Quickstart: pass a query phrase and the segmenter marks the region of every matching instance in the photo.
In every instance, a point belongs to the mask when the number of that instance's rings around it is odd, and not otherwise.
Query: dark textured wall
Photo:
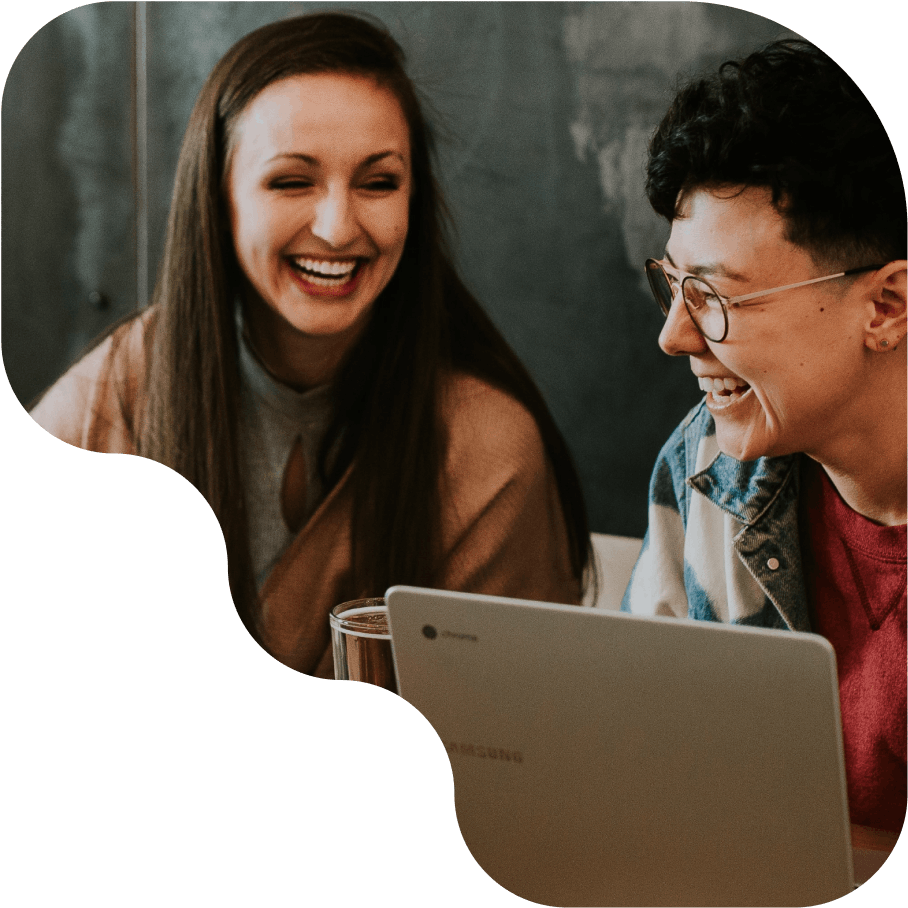
[[[468,283],[533,372],[573,450],[586,492],[594,531],[643,535],[648,476],[658,448],[699,394],[687,363],[663,356],[656,343],[661,318],[642,281],[642,259],[662,251],[667,231],[649,210],[642,191],[646,142],[670,98],[677,79],[788,33],[773,22],[733,8],[699,3],[482,3],[349,3],[342,8],[364,10],[384,21],[406,50],[412,74],[431,102],[441,138],[441,177],[455,215],[457,256]],[[179,142],[197,92],[214,63],[237,39],[260,24],[326,6],[312,3],[104,3],[70,10],[37,33],[15,62],[3,96],[2,353],[12,388],[24,405],[51,382],[106,324],[145,301],[159,259]]]
[[[16,58],[4,89],[2,105],[2,359],[14,391],[24,404],[49,383],[114,316],[130,311],[136,303],[132,61],[133,3],[91,5],[60,16],[37,33]],[[112,304],[102,311],[88,302],[90,290],[103,287]]]

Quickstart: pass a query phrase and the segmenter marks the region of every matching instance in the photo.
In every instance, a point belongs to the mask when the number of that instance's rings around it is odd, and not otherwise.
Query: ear
[[[897,260],[889,263],[874,274],[868,293],[868,318],[865,331],[865,345],[871,350],[884,353],[894,350],[904,339],[908,330],[908,260]]]

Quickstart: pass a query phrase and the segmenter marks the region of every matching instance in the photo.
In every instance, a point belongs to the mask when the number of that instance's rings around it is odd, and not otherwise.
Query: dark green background
[[[457,254],[463,275],[537,379],[574,453],[588,499],[592,530],[642,536],[646,523],[646,489],[653,460],[669,432],[700,395],[686,360],[674,361],[659,352],[656,341],[661,319],[642,282],[642,260],[662,251],[668,230],[650,212],[643,194],[644,146],[681,78],[789,32],[764,18],[724,6],[694,3],[482,3],[103,3],[68,11],[38,32],[20,54],[9,76],[2,103],[2,354],[13,390],[25,405],[70,364],[105,325],[146,301],[159,258],[179,143],[197,92],[214,63],[240,36],[264,23],[319,8],[364,10],[382,20],[405,48],[414,78],[430,102],[441,141],[441,177],[455,217]],[[100,310],[89,301],[92,291],[101,291],[108,305]]]
[[[495,885],[473,862],[456,829],[450,772],[443,748],[431,728],[409,704],[365,685],[320,682],[291,673],[260,652],[242,631],[228,596],[223,540],[211,512],[191,486],[157,464],[122,456],[101,456],[71,449],[42,432],[21,409],[5,381],[0,381],[2,639],[2,899],[13,906],[275,905],[280,904],[505,906],[522,902]],[[832,54],[867,92],[888,127],[904,169],[908,158],[908,126],[904,119],[906,7],[876,0],[856,4],[793,0],[740,4],[802,33]],[[0,64],[4,78],[18,50],[44,23],[73,4],[34,1],[0,13]],[[908,890],[907,849],[903,842],[890,862],[864,889],[846,898],[853,907],[898,905]]]

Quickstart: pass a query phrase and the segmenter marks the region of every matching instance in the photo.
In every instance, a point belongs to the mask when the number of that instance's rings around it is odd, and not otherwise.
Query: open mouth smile
[[[707,405],[710,410],[722,410],[729,407],[747,395],[751,390],[751,386],[747,383],[740,379],[729,377],[719,378],[721,377],[699,376],[698,381],[699,387],[707,394]]]
[[[293,271],[301,280],[305,289],[325,292],[329,294],[341,294],[351,292],[356,284],[365,260],[356,258],[339,261],[323,260],[300,256],[298,257],[289,257],[288,261]]]

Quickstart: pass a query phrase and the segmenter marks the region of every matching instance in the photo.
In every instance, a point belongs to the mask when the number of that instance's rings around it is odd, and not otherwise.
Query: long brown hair
[[[234,305],[240,281],[223,190],[225,163],[235,122],[250,101],[271,82],[299,74],[336,72],[370,76],[395,93],[409,125],[414,188],[405,248],[396,273],[373,306],[369,324],[333,385],[334,417],[322,446],[318,466],[328,489],[352,466],[353,516],[353,595],[379,593],[395,582],[431,586],[437,569],[442,506],[440,485],[445,439],[438,406],[442,376],[454,368],[468,372],[506,391],[525,405],[535,418],[554,469],[567,528],[572,569],[579,580],[589,560],[589,536],[581,488],[567,448],[533,380],[453,270],[445,241],[446,210],[433,174],[431,138],[414,88],[404,70],[402,48],[380,27],[357,16],[336,13],[311,15],[272,23],[245,36],[215,66],[198,97],[181,147],[149,341],[148,395],[137,433],[138,452],[173,467],[202,491],[222,525],[227,548],[230,585],[239,613],[254,635],[257,598],[251,563],[239,451],[240,387]]]

